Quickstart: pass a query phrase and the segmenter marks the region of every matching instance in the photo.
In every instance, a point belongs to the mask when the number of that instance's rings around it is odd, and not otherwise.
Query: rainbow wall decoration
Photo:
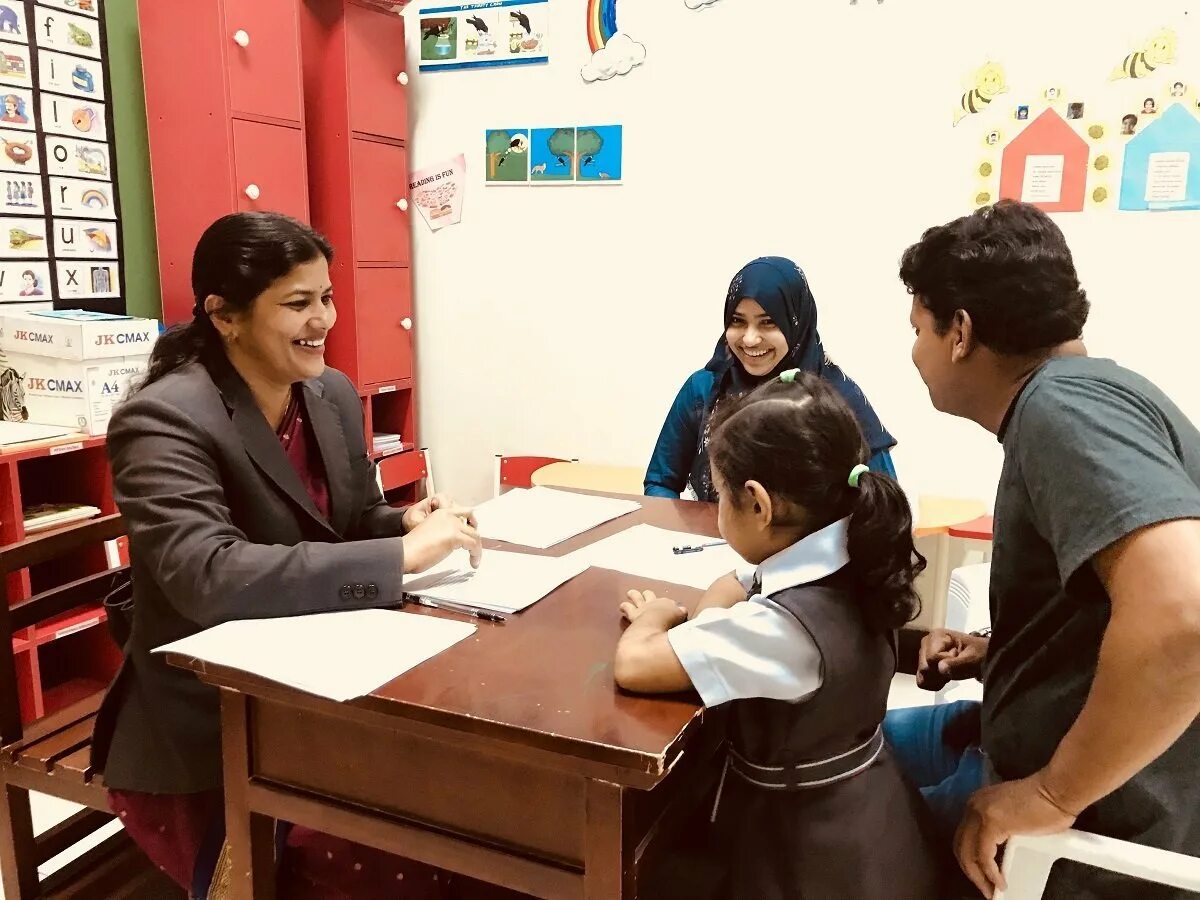
[[[616,0],[588,0],[587,7],[587,24],[589,44],[593,53],[604,47],[617,31],[616,16]]]

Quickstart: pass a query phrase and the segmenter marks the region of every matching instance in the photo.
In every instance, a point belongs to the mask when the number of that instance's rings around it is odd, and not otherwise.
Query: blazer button
[[[374,584],[368,584],[366,590],[366,595],[368,599],[375,599],[378,595],[378,587]]]
[[[361,600],[367,595],[363,584],[356,584],[354,587],[353,594],[354,598]]]
[[[347,600],[351,599],[353,595],[352,588],[348,585],[343,585],[340,591],[340,595],[342,599]]]

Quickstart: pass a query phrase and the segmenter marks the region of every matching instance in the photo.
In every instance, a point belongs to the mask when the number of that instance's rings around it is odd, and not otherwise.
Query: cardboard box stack
[[[0,346],[4,359],[0,368],[0,407],[5,418],[68,427],[93,435],[105,433],[114,405],[128,393],[131,384],[143,377],[159,328],[156,320],[103,314],[79,310],[58,310],[14,315],[0,313]]]

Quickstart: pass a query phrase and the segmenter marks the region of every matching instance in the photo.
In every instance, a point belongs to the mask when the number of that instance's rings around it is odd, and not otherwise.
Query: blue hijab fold
[[[838,391],[854,412],[872,456],[895,446],[896,440],[883,426],[877,414],[859,386],[828,358],[818,332],[816,303],[803,272],[793,261],[780,257],[761,257],[744,266],[731,281],[725,300],[724,323],[727,329],[742,298],[756,301],[784,333],[790,352],[765,376],[751,376],[729,349],[723,332],[705,369],[714,373],[715,386],[706,409],[690,481],[699,496],[713,493],[707,448],[709,435],[708,421],[713,408],[724,397],[742,395],[787,370],[797,368],[822,377]]]

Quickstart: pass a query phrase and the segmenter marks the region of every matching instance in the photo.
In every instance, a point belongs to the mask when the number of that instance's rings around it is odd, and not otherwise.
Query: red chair
[[[505,491],[512,488],[528,488],[532,486],[532,474],[547,465],[563,462],[578,462],[578,459],[568,459],[534,456],[506,456],[498,453],[495,457],[494,472],[494,496],[498,496]]]

